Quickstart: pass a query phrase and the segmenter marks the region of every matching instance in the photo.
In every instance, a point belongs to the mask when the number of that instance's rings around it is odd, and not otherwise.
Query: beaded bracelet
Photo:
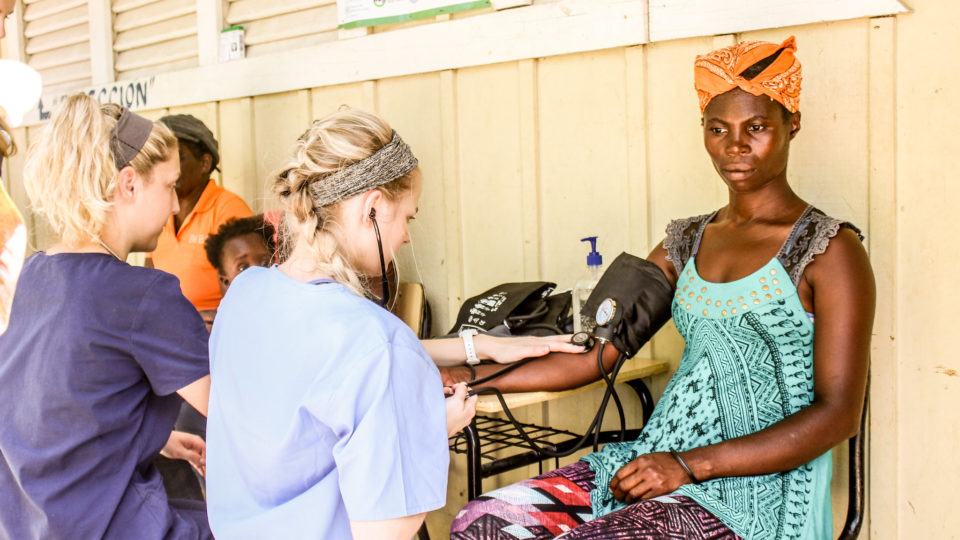
[[[700,481],[697,479],[692,470],[685,461],[680,455],[677,451],[671,449],[670,453],[673,457],[679,464],[691,480],[693,484],[700,484]]]

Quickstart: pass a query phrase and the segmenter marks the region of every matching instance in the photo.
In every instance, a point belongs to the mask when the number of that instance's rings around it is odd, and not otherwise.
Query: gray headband
[[[315,207],[320,208],[349,198],[353,196],[383,185],[404,176],[417,167],[418,161],[408,146],[394,130],[391,141],[369,157],[344,167],[319,181],[312,182],[310,188]]]
[[[132,112],[128,108],[123,108],[121,115],[111,134],[111,149],[113,153],[116,167],[118,171],[130,163],[143,148],[149,138],[154,126],[153,122]]]

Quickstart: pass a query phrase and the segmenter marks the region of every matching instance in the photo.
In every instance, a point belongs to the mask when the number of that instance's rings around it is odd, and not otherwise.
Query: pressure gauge
[[[618,307],[616,301],[608,297],[607,299],[603,300],[599,306],[596,315],[595,320],[598,326],[606,326],[613,321]]]
[[[593,337],[587,332],[579,332],[574,334],[571,338],[571,343],[582,347],[586,350],[591,350],[594,345],[594,341]]]

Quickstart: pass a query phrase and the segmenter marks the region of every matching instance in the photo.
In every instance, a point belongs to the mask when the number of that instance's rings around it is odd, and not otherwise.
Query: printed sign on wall
[[[340,28],[350,28],[388,24],[435,16],[441,14],[449,13],[491,6],[490,0],[337,0],[339,23]]]
[[[53,112],[71,95],[77,93],[84,93],[94,98],[100,103],[115,103],[133,110],[147,110],[155,107],[151,99],[158,77],[154,76],[140,79],[110,83],[63,94],[42,96],[37,107],[28,113],[25,117],[25,125],[34,125],[49,120]]]

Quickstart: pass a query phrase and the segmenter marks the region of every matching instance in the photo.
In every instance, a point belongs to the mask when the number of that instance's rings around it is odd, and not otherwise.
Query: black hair
[[[274,239],[275,228],[265,220],[263,214],[249,217],[232,219],[222,224],[216,234],[210,235],[205,241],[204,246],[207,258],[213,267],[217,269],[219,273],[223,274],[222,259],[224,245],[231,239],[251,234],[255,234],[262,238],[268,250],[272,254],[276,253],[276,245]]]
[[[750,80],[755,78],[774,62],[782,53],[785,49],[781,48],[772,54],[762,59],[743,70],[739,75],[745,79]],[[790,121],[792,114],[783,104],[775,101],[779,108],[783,119],[785,123]]]
[[[199,142],[182,139],[178,138],[178,142],[181,147],[185,146],[190,149],[191,153],[198,159],[202,159],[204,154],[211,156],[211,167],[207,174],[211,174],[217,169],[218,163],[217,159],[205,145]]]

